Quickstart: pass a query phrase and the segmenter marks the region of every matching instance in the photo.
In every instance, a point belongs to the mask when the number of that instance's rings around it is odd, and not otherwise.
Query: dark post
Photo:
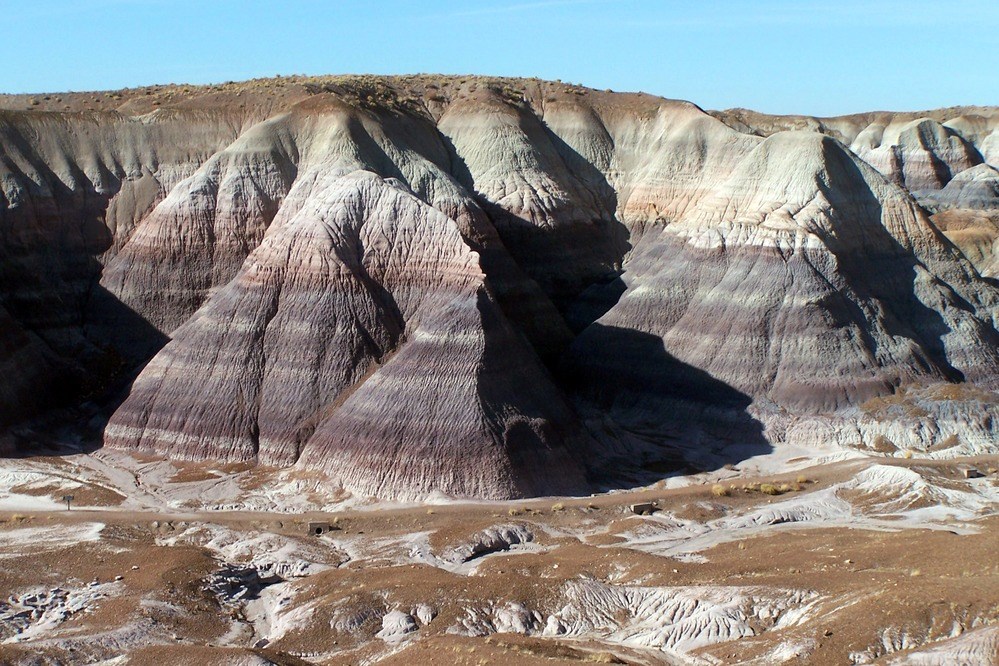
[[[63,498],[67,505],[67,510],[71,510],[71,503],[74,498],[74,495],[69,494],[71,495],[64,495]]]

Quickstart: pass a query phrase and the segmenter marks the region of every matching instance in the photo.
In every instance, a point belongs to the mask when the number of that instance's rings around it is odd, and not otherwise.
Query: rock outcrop
[[[996,210],[999,206],[999,169],[987,164],[981,164],[961,172],[950,181],[947,186],[927,197],[928,200],[945,209]]]
[[[999,170],[988,164],[982,164],[958,173],[943,189],[929,194],[920,201],[936,213],[933,217],[934,222],[974,265],[983,276],[992,278],[999,277]]]
[[[0,365],[9,379],[0,390],[0,425],[89,398],[100,400],[133,380],[105,430],[105,444],[182,458],[298,465],[323,472],[356,494],[415,499],[435,493],[495,498],[584,491],[588,474],[606,479],[608,459],[643,445],[701,451],[759,451],[784,441],[812,441],[816,422],[863,434],[857,407],[908,386],[966,382],[986,391],[999,385],[999,290],[990,280],[995,235],[968,240],[965,210],[988,216],[995,204],[993,159],[999,115],[992,109],[815,119],[729,111],[710,115],[690,103],[529,80],[428,77],[333,77],[252,82],[187,90],[167,86],[92,98],[69,95],[24,109],[0,112]],[[8,95],[0,105],[15,109],[25,101]],[[984,442],[993,425],[975,424]]]
[[[932,119],[920,118],[901,125],[893,122],[887,126],[873,125],[868,127],[855,138],[851,146],[858,155],[877,169],[914,193],[936,190],[946,185],[956,174],[982,162],[982,158],[977,149],[953,130]]]

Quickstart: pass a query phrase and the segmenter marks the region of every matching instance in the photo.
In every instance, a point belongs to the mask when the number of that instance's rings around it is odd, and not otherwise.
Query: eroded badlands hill
[[[666,457],[729,459],[785,443],[971,452],[994,449],[999,421],[993,389],[999,384],[999,291],[993,281],[999,112],[983,109],[828,119],[776,119],[746,112],[706,113],[693,104],[532,80],[433,77],[281,79],[196,88],[173,86],[107,93],[4,97],[0,114],[0,425],[63,405],[105,399],[137,373],[103,431],[105,444],[178,457],[321,469],[354,493],[414,499],[435,492],[484,497],[583,492],[591,479]]]

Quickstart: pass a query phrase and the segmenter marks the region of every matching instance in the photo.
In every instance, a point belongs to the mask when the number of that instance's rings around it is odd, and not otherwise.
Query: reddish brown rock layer
[[[904,384],[967,381],[990,387],[999,383],[999,290],[978,275],[990,262],[988,244],[950,244],[910,193],[956,211],[973,199],[987,213],[998,113],[984,109],[817,120],[723,111],[716,119],[689,103],[521,80],[363,77],[249,82],[183,92],[170,87],[108,97],[116,108],[101,111],[50,110],[0,112],[0,365],[11,377],[0,398],[7,423],[53,405],[47,387],[61,383],[77,398],[142,368],[106,430],[106,443],[178,457],[302,465],[323,470],[356,493],[413,498],[433,493],[501,497],[580,490],[586,466],[597,473],[620,432],[662,444],[672,437],[764,446],[817,429],[795,427],[794,419],[846,419],[855,406]]]

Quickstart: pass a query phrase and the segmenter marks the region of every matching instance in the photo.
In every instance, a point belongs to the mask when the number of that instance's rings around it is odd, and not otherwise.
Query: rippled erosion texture
[[[0,96],[0,450],[29,452],[39,424],[77,428],[86,443],[174,458],[297,468],[322,474],[353,495],[416,500],[435,493],[492,499],[585,493],[679,465],[716,468],[777,447],[849,448],[882,454],[913,450],[929,458],[993,453],[997,442],[999,366],[999,108],[959,108],[920,113],[872,113],[838,118],[774,117],[741,110],[708,113],[690,103],[533,80],[420,76],[288,78],[204,87],[165,86],[115,92]]]

